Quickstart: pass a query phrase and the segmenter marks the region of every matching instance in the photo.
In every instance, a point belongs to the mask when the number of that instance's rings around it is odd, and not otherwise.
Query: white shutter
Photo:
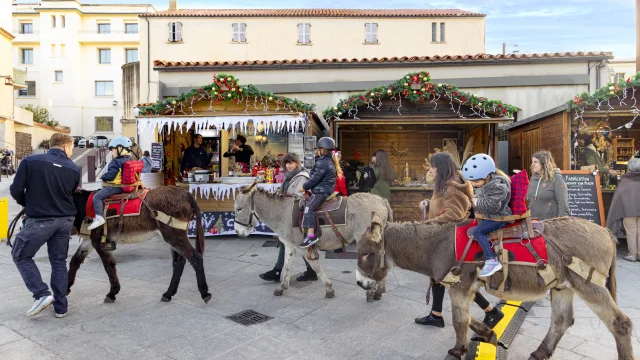
[[[232,42],[239,42],[239,32],[238,34],[239,24],[237,23],[233,23],[232,26]]]
[[[174,41],[173,24],[175,23],[169,22],[168,25],[168,41],[170,42]]]
[[[377,43],[378,41],[378,24],[376,23],[372,23],[372,32],[371,39],[372,43]]]
[[[303,44],[304,42],[304,25],[306,24],[300,23],[298,25],[298,43]]]
[[[311,24],[308,23],[304,24],[305,32],[305,38],[306,42],[304,43],[311,43],[310,36],[310,25]]]
[[[175,41],[182,41],[182,23],[178,22],[176,22],[175,25]]]
[[[246,42],[246,23],[240,23],[239,26],[239,41],[242,42]]]

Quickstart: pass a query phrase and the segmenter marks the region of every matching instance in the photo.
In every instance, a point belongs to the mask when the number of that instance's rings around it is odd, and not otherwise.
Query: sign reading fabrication
[[[563,170],[562,175],[568,188],[568,199],[570,216],[579,217],[590,221],[602,226],[605,226],[604,212],[600,182],[600,178],[598,174],[595,175],[589,171],[575,170]]]
[[[151,152],[152,170],[159,171],[161,170],[163,161],[163,144],[161,143],[155,143],[155,142],[151,144]]]

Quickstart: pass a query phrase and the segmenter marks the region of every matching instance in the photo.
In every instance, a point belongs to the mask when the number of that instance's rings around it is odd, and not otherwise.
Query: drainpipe
[[[150,94],[150,83],[151,85],[150,76],[150,24],[148,19],[145,15],[145,19],[147,23],[147,54],[148,72],[147,83],[148,91],[147,98],[146,102],[148,103],[149,102]]]
[[[636,0],[635,4],[636,16],[636,73],[640,71],[640,0]]]

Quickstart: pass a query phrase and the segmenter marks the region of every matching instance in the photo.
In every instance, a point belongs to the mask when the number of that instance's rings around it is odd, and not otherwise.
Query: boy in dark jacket
[[[108,146],[112,153],[113,157],[108,166],[107,172],[102,176],[103,184],[103,188],[94,195],[93,200],[93,204],[95,212],[95,218],[87,230],[94,230],[107,223],[103,216],[104,210],[103,200],[109,197],[123,192],[122,188],[109,186],[109,184],[120,185],[122,178],[122,172],[124,167],[124,163],[132,159],[129,156],[132,144],[130,139],[123,136],[112,139]]]
[[[328,196],[334,193],[336,185],[337,166],[335,162],[337,158],[332,156],[332,151],[335,147],[335,141],[328,137],[324,137],[318,140],[317,146],[321,156],[317,159],[311,171],[309,180],[304,183],[303,190],[307,191],[311,191],[312,195],[308,200],[304,210],[302,225],[308,231],[300,248],[307,248],[318,242],[319,240],[315,233],[316,221],[316,209],[322,205]]]

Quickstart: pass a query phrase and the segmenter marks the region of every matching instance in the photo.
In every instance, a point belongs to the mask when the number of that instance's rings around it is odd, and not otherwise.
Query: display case
[[[635,140],[634,138],[620,138],[616,137],[612,139],[612,143],[614,152],[614,156],[616,164],[622,164],[626,165],[630,159],[634,156]]]

